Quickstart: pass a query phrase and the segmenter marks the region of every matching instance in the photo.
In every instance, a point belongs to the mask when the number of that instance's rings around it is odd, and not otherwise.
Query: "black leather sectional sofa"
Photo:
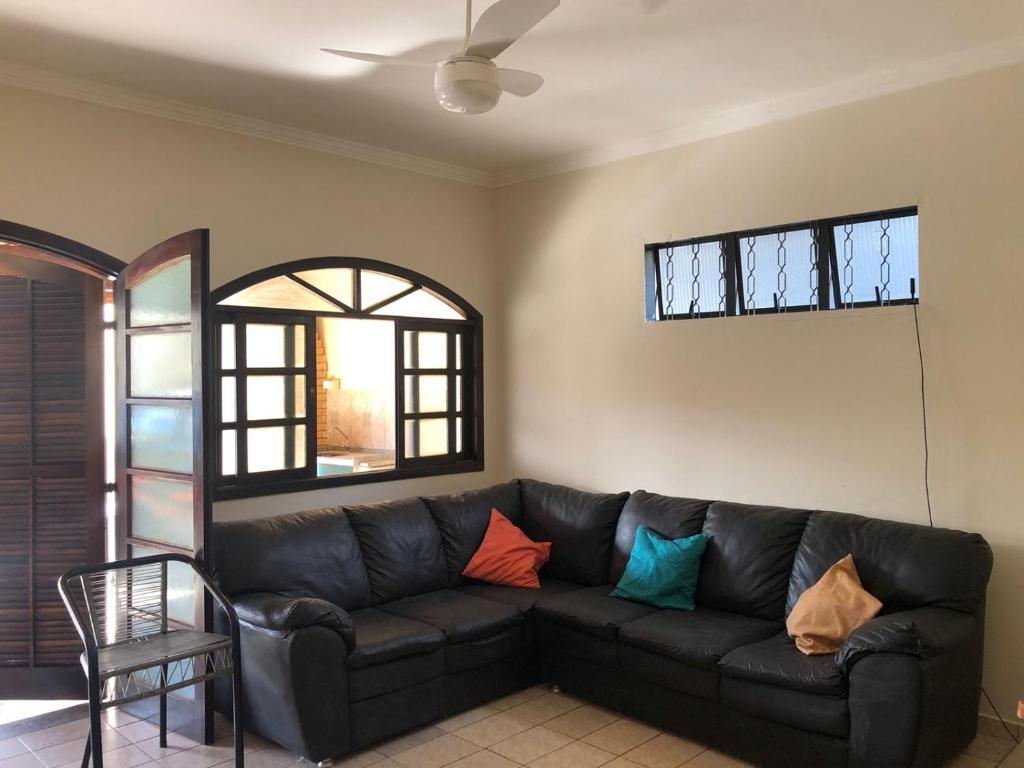
[[[246,726],[315,762],[332,758],[542,681],[764,766],[939,766],[975,736],[982,665],[985,593],[992,562],[991,550],[980,535],[841,514],[666,497],[649,493],[593,494],[529,479],[450,496],[316,511],[214,525],[208,565],[237,608],[241,629]],[[784,618],[800,594],[846,553],[852,553],[864,584],[884,605],[883,614],[858,630],[837,655],[804,657],[785,634]],[[695,611],[665,610],[608,596],[624,569],[640,523],[674,539],[704,531],[711,537],[702,561]],[[552,557],[536,590],[468,582],[460,574],[482,539],[493,506],[537,540],[552,541]]]

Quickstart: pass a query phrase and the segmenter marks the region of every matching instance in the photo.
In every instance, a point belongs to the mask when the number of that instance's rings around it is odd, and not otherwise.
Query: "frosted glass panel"
[[[246,404],[248,420],[287,418],[300,418],[306,415],[305,398],[306,377],[301,375],[291,376],[261,376],[248,376],[246,380],[247,394]]]
[[[192,410],[190,404],[182,407],[168,406],[130,405],[130,462],[132,467],[160,470],[192,474]]]
[[[235,430],[224,430],[222,434],[221,459],[221,471],[222,475],[228,476],[236,474],[237,470],[237,434]]]
[[[392,297],[411,287],[411,283],[404,279],[373,271],[363,270],[361,274],[361,303],[364,310],[369,308],[373,305]]]
[[[247,324],[246,329],[246,363],[248,368],[277,367],[303,367],[305,363],[305,325],[265,324]]]
[[[433,294],[421,289],[384,306],[377,310],[373,314],[444,319],[465,319],[464,314]],[[364,298],[364,307],[368,305]]]
[[[191,259],[187,256],[168,264],[145,278],[128,291],[129,327],[138,327],[191,322]]]
[[[327,269],[313,270],[295,273],[298,277],[335,298],[349,307],[353,307],[354,299],[354,270],[349,268],[337,268],[335,269]]]
[[[305,425],[252,428],[247,431],[248,472],[259,472],[298,468],[306,466],[305,444],[306,432]]]
[[[236,362],[235,327],[233,324],[221,324],[221,368],[227,370],[231,370],[235,368]]]
[[[130,380],[132,397],[191,398],[192,391],[191,332],[178,333],[148,333],[129,336],[131,371]]]
[[[448,334],[443,332],[413,331],[406,331],[404,337],[405,353],[405,368],[448,368]]]
[[[235,377],[223,377],[222,382],[221,415],[222,422],[234,422],[237,417],[237,398],[236,381]]]
[[[190,567],[184,563],[171,561],[168,565],[168,617],[192,625],[194,621],[194,608],[195,580],[194,573]],[[165,553],[154,549],[132,546],[131,551],[132,557],[143,557]]]
[[[219,305],[265,308],[292,309],[314,311],[337,312],[341,311],[337,306],[285,276],[278,276],[244,289],[221,301]]]
[[[447,377],[443,375],[425,375],[421,376],[405,376],[405,412],[410,413],[426,413],[446,411],[448,407],[448,384]]]
[[[462,334],[456,334],[455,341],[455,369],[462,370],[462,347],[463,339]]]
[[[193,548],[193,488],[191,483],[139,476],[130,476],[132,536],[174,545],[189,549]]]
[[[405,422],[405,457],[410,458],[443,455],[448,453],[448,420],[441,418],[433,419],[411,420]]]
[[[462,376],[455,376],[455,410],[461,412],[463,409],[463,383]]]
[[[455,449],[456,453],[461,453],[463,450],[463,418],[456,418],[456,444]]]

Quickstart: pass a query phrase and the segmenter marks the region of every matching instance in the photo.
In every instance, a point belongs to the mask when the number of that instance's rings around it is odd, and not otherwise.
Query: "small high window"
[[[919,294],[918,221],[917,208],[906,208],[648,245],[645,250],[646,320],[653,321],[868,307],[915,303]]]
[[[289,263],[240,278],[214,292],[216,336],[216,496],[223,499],[307,489],[323,486],[482,469],[482,317],[458,295],[422,275],[384,263],[357,259],[330,258]]]

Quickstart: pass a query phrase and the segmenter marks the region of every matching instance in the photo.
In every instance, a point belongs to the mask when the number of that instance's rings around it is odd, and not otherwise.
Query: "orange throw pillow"
[[[801,595],[786,621],[787,633],[795,640],[798,650],[807,655],[829,654],[837,651],[853,631],[877,615],[883,604],[862,587],[852,555],[847,555],[835,564],[811,587]]]
[[[551,542],[534,542],[497,510],[492,508],[487,530],[480,546],[463,571],[464,576],[495,584],[539,589],[540,585],[537,573],[547,562],[550,556]]]

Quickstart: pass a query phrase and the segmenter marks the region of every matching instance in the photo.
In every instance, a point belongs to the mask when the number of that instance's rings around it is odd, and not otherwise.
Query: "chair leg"
[[[236,656],[233,663],[232,682],[233,686],[232,695],[232,704],[233,730],[235,754],[235,768],[243,768],[244,762],[244,723],[242,711],[241,684],[241,672],[239,666],[239,660]]]
[[[159,745],[162,749],[167,747],[166,731],[167,729],[167,693],[161,693],[159,697]],[[167,675],[168,666],[165,664],[161,666],[161,684],[165,689],[168,684]]]
[[[91,755],[91,735],[86,737],[81,766],[81,768],[88,768]]]
[[[90,719],[89,748],[92,753],[92,764],[93,768],[103,768],[103,763],[100,709],[100,697],[98,685],[91,686],[90,694]]]

